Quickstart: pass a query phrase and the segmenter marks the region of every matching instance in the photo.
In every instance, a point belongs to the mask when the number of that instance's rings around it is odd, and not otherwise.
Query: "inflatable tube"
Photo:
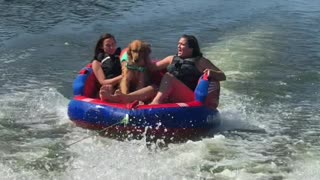
[[[172,103],[155,105],[139,105],[135,102],[130,104],[121,104],[104,102],[99,99],[95,98],[93,91],[97,92],[97,83],[90,65],[89,65],[81,71],[75,80],[73,87],[74,96],[71,100],[68,107],[68,115],[71,121],[73,121],[78,126],[91,129],[106,130],[107,135],[114,136],[130,135],[139,136],[147,133],[158,137],[175,138],[188,138],[195,135],[205,133],[209,130],[219,125],[220,122],[218,109],[211,109],[204,105],[207,94],[209,81],[204,77],[201,78],[195,92],[195,100],[191,102]]]

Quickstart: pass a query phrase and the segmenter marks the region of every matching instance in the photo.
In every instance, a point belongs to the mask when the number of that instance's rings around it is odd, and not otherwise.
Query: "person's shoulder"
[[[170,55],[172,56],[168,56],[162,59],[155,62],[156,63],[150,63],[154,65],[151,66],[151,69],[158,70],[166,68],[166,67],[172,63],[173,59],[174,56]]]
[[[176,55],[170,55],[165,58],[163,58],[171,61],[172,61]]]
[[[211,60],[207,58],[202,56],[200,60],[201,60],[201,62],[208,64],[214,65],[213,64],[212,60]]]
[[[201,55],[200,60],[205,61],[209,61],[210,63],[210,60],[203,56],[202,57]]]
[[[200,69],[213,68],[214,67],[213,63],[208,59],[207,58],[202,56],[199,60],[198,63],[198,65],[202,68]]]
[[[105,54],[101,52],[97,54],[94,58],[94,60],[96,60],[100,62],[102,61],[103,58],[104,60]]]
[[[120,55],[122,51],[121,47],[117,47],[117,48],[115,52],[116,55]]]
[[[161,61],[166,62],[166,64],[171,64],[175,56],[176,55],[170,55],[166,57]]]

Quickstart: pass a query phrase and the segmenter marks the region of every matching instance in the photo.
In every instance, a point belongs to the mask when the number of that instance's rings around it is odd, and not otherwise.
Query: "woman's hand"
[[[212,75],[211,71],[213,70],[209,69],[206,69],[202,72],[205,74],[207,74],[208,79],[209,79],[213,78],[211,77]]]
[[[223,81],[226,80],[226,76],[225,75],[222,71],[217,71],[212,69],[208,69],[208,68],[204,70],[203,73],[208,75],[208,79],[211,80]]]

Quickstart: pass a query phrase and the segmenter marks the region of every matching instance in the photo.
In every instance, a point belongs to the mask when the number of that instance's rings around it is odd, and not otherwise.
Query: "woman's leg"
[[[114,93],[114,89],[112,85],[105,85],[101,86],[99,93],[99,96],[102,101],[113,102],[120,102],[120,98],[118,97],[116,97],[112,94]]]
[[[193,101],[194,99],[194,95],[193,91],[172,75],[170,73],[166,73],[163,77],[160,85],[159,90],[152,102],[149,104],[161,104],[169,100],[171,101],[169,102],[186,102]]]
[[[135,91],[128,94],[123,94],[118,90],[117,89],[114,96],[118,98],[119,98],[122,103],[130,103],[136,100],[145,102],[149,101],[156,95],[158,87],[155,85],[150,85]]]

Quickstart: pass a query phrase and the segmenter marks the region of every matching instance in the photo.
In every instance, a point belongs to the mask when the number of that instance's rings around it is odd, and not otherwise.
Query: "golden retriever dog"
[[[150,57],[149,56],[151,52],[151,48],[149,44],[143,41],[139,40],[134,40],[128,45],[128,49],[127,52],[128,58],[127,62],[122,62],[122,76],[123,76],[120,83],[120,89],[121,93],[126,94],[142,88],[146,86],[148,79],[147,73],[146,64]]]

